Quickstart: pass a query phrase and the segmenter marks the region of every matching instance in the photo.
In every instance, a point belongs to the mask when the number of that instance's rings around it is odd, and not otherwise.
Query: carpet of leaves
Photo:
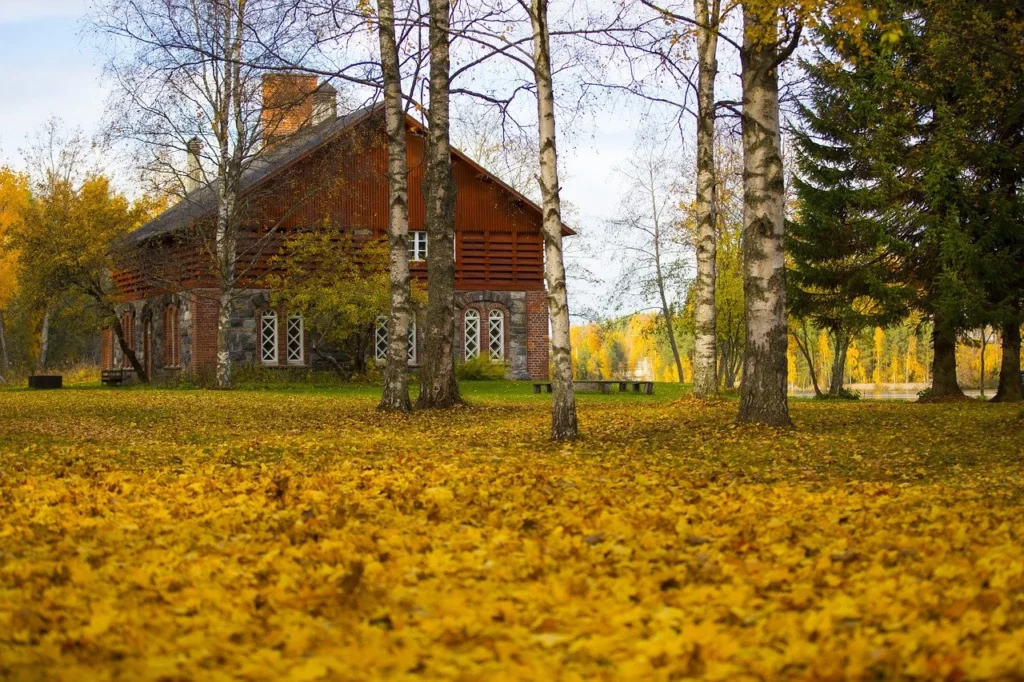
[[[402,417],[376,414],[370,396],[307,393],[76,390],[50,393],[0,392],[0,680],[416,680],[607,679],[1019,679],[1024,676],[1024,425],[1017,408],[971,403],[947,405],[793,403],[795,431],[734,426],[735,403],[583,397],[579,413],[586,438],[569,446],[548,443],[545,399],[480,399],[470,408]]]

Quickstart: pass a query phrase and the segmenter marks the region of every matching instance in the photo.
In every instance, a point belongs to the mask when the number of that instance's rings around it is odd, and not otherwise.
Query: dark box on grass
[[[62,375],[36,375],[28,377],[28,386],[32,389],[58,389],[62,388]]]

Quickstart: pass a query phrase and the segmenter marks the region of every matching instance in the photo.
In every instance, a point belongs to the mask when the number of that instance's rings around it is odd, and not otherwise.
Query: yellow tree
[[[3,382],[10,363],[7,345],[4,311],[14,298],[18,290],[19,254],[13,243],[13,234],[20,227],[22,215],[29,198],[28,179],[24,176],[4,167],[0,169],[0,382]]]
[[[874,345],[873,350],[873,366],[872,379],[873,383],[877,385],[883,382],[882,368],[885,334],[881,327],[876,327],[874,333],[873,341]]]
[[[85,295],[103,321],[113,328],[122,351],[141,380],[149,381],[145,369],[128,343],[116,312],[118,293],[110,276],[111,272],[125,265],[116,246],[120,240],[148,219],[156,207],[146,199],[133,203],[114,191],[108,179],[101,175],[88,175],[78,188],[72,181],[51,176],[45,190],[30,198],[23,212],[23,221],[13,235],[13,242],[20,249],[22,263],[26,271],[32,271],[39,287],[51,298],[70,292]]]

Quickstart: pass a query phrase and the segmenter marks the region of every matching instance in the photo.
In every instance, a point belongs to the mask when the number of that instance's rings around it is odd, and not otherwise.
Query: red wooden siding
[[[381,117],[372,116],[344,130],[338,139],[307,154],[249,193],[244,202],[252,227],[239,241],[241,272],[246,273],[242,286],[259,287],[281,240],[267,242],[266,230],[280,229],[282,234],[330,224],[354,231],[353,241],[387,235],[388,189],[386,178],[386,151]],[[482,171],[455,155],[454,172],[458,188],[456,204],[456,288],[463,290],[544,290],[542,242],[539,211]],[[180,286],[167,285],[169,278],[141,274],[154,266],[142,265],[117,274],[117,282],[130,299],[178,288],[212,286],[202,248],[169,242],[158,250],[165,269],[180,272]],[[422,184],[425,170],[423,159],[425,138],[411,129],[407,134],[410,190],[409,213],[411,230],[424,230],[425,211]],[[426,262],[415,262],[410,265],[414,278],[426,279]]]

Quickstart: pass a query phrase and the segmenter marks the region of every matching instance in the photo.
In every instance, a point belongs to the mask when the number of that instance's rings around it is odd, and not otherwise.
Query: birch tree
[[[194,227],[215,283],[213,291],[196,292],[217,300],[216,381],[221,387],[231,385],[230,322],[236,286],[249,267],[240,264],[239,235],[245,220],[245,205],[241,200],[242,176],[263,156],[281,121],[273,116],[263,117],[261,94],[265,69],[280,67],[279,52],[294,38],[288,32],[296,29],[278,0],[188,0],[172,3],[165,0],[105,0],[99,4],[94,29],[110,39],[107,72],[115,87],[111,102],[109,134],[116,140],[129,144],[138,157],[140,169],[162,180],[179,198],[205,210],[208,199],[214,205],[209,225],[199,220]],[[270,241],[266,238],[246,247],[245,264],[256,264],[259,249]],[[182,160],[202,149],[201,162],[190,168]]]
[[[626,182],[619,215],[610,223],[622,238],[614,247],[626,256],[622,273],[615,287],[617,302],[633,301],[659,310],[663,319],[679,382],[683,382],[684,376],[675,330],[676,314],[681,293],[685,288],[688,268],[683,260],[684,243],[680,231],[682,217],[679,208],[680,173],[675,172],[677,150],[669,150],[647,136],[642,136],[634,150],[634,158],[618,173]]]
[[[552,379],[553,396],[552,409],[552,439],[557,440],[573,439],[579,434],[573,386],[569,313],[562,243],[562,228],[555,117],[547,0],[530,0],[529,11],[533,33],[533,68],[537,92],[540,169],[539,180],[542,198],[542,225],[545,253],[545,277],[547,286],[551,327]]]
[[[718,376],[716,364],[717,335],[716,328],[716,301],[717,201],[715,165],[715,81],[718,69],[717,60],[718,25],[720,17],[720,0],[695,0],[698,64],[697,102],[697,160],[695,209],[698,228],[696,238],[697,272],[695,286],[695,335],[693,389],[694,397],[703,398],[718,395]]]
[[[455,370],[454,351],[456,324],[454,297],[454,246],[456,186],[452,168],[450,138],[450,69],[449,2],[445,0],[429,0],[429,41],[430,67],[428,125],[426,148],[426,169],[423,186],[426,211],[426,228],[428,236],[428,296],[425,337],[425,355],[420,377],[421,389],[416,405],[421,408],[447,408],[461,402]]]
[[[741,51],[743,101],[742,106],[742,134],[744,154],[744,221],[743,242],[746,336],[738,421],[781,426],[790,426],[787,397],[787,330],[784,237],[785,202],[780,133],[778,67],[795,49],[799,40],[801,24],[795,23],[786,43],[780,44],[779,29],[780,13],[775,3],[743,4],[743,47]]]
[[[389,203],[388,229],[390,261],[389,272],[391,309],[388,330],[388,348],[384,379],[383,394],[378,409],[385,411],[409,412],[411,408],[408,384],[408,335],[410,324],[410,274],[408,258],[408,177],[405,118],[402,99],[402,86],[396,38],[394,0],[378,0],[378,24],[387,140]]]

